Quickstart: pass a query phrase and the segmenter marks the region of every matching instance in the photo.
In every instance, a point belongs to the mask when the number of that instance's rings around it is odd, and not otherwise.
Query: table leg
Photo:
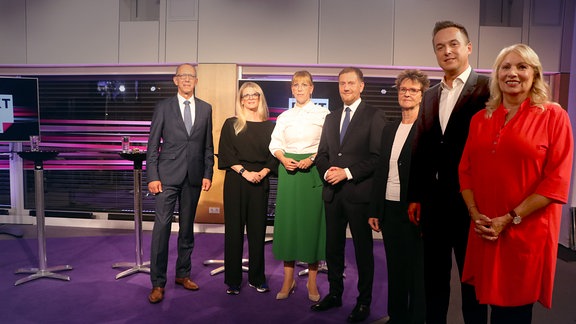
[[[33,273],[29,276],[21,279],[15,282],[15,285],[17,285],[44,277],[69,281],[70,277],[66,275],[57,274],[53,272],[68,270],[73,268],[69,265],[56,266],[48,268],[47,264],[45,226],[44,199],[44,189],[43,168],[41,164],[35,166],[34,174],[35,178],[35,195],[36,209],[37,231],[38,248],[39,258],[39,268],[21,268],[15,271],[15,273]]]
[[[142,236],[142,196],[141,191],[142,173],[142,169],[136,168],[134,170],[134,212],[135,234],[135,246],[136,262],[119,262],[112,265],[113,268],[120,268],[129,267],[129,269],[117,274],[115,278],[119,279],[132,274],[141,272],[150,273],[149,261],[143,263]]]

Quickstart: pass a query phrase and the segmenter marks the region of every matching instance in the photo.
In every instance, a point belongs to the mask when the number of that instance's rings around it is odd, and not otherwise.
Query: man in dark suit
[[[452,259],[453,251],[461,277],[462,273],[470,223],[470,217],[459,190],[458,167],[468,134],[471,117],[484,107],[489,97],[489,77],[475,73],[470,67],[468,58],[473,48],[466,30],[462,25],[448,21],[436,22],[433,33],[433,45],[438,63],[445,73],[441,82],[425,92],[421,107],[421,116],[417,123],[409,187],[409,218],[417,225],[420,221],[423,235],[426,300],[426,324],[446,323],[450,296],[450,287]],[[487,306],[478,304],[473,286],[461,283],[462,299],[462,310],[465,323],[487,323]]]
[[[190,258],[194,244],[193,228],[196,210],[201,190],[210,190],[214,162],[212,128],[212,109],[210,104],[194,97],[194,89],[198,81],[195,67],[189,64],[184,64],[179,66],[173,80],[178,89],[178,95],[159,102],[156,106],[150,128],[146,167],[149,192],[155,195],[155,219],[152,236],[151,249],[151,270],[150,275],[153,288],[148,297],[150,303],[157,303],[163,300],[168,258],[168,246],[174,210],[177,200],[179,204],[179,215],[178,252],[175,283],[189,290],[198,290],[198,285],[190,279],[191,262]]]
[[[368,208],[372,183],[372,175],[379,158],[380,141],[384,120],[383,112],[369,106],[362,101],[360,96],[364,88],[363,72],[356,68],[345,68],[338,74],[339,90],[344,106],[334,111],[326,117],[315,162],[324,181],[323,198],[325,204],[326,226],[326,260],[328,268],[328,278],[330,285],[330,292],[322,301],[312,306],[313,311],[322,311],[341,306],[344,287],[343,280],[346,234],[346,229],[349,224],[353,240],[358,271],[358,286],[359,294],[356,305],[348,318],[348,322],[357,322],[365,320],[370,315],[370,309],[374,271],[373,242],[371,231],[368,221]]]

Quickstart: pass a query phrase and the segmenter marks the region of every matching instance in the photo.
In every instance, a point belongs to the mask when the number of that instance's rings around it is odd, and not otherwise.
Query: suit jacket
[[[386,194],[388,178],[390,167],[390,160],[392,151],[392,147],[396,136],[396,132],[401,122],[400,120],[386,125],[382,133],[380,158],[374,174],[374,182],[371,196],[370,213],[370,217],[378,217],[381,225],[386,215],[384,215],[384,203]],[[407,211],[408,201],[408,188],[412,151],[412,144],[416,129],[415,125],[413,125],[400,152],[397,163],[400,181],[400,202],[405,205]],[[406,214],[406,221],[408,221],[408,217]]]
[[[327,202],[331,202],[335,194],[342,193],[350,202],[369,202],[372,185],[372,175],[379,158],[380,142],[383,127],[385,123],[384,111],[367,105],[362,100],[352,118],[342,142],[340,144],[340,122],[343,111],[343,107],[327,115],[323,127],[317,155],[315,160],[320,176],[324,182],[323,199]],[[324,181],[324,174],[332,166],[350,169],[353,179],[349,181],[345,180],[334,186]]]
[[[159,180],[166,185],[180,185],[187,176],[191,184],[201,186],[203,177],[212,180],[214,161],[212,127],[212,109],[211,105],[195,97],[195,117],[193,126],[188,136],[180,110],[177,95],[161,101],[156,106],[150,128],[150,133],[147,150],[147,162],[146,166],[148,182]]]
[[[421,105],[421,115],[418,120],[414,143],[414,154],[412,162],[409,189],[409,202],[421,202],[432,199],[432,193],[442,193],[445,198],[461,199],[458,178],[458,167],[468,134],[470,121],[475,113],[484,108],[489,96],[489,77],[472,71],[457,101],[448,121],[444,134],[442,134],[439,118],[439,104],[441,92],[441,82],[426,91],[423,97]]]

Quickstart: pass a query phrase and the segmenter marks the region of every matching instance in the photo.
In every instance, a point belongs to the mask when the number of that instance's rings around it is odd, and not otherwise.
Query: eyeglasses
[[[301,84],[297,83],[296,84],[292,84],[293,89],[294,88],[300,88],[298,87],[307,88],[311,85],[310,84],[304,83]]]
[[[186,79],[195,79],[196,77],[196,75],[192,74],[177,74],[176,77],[178,77],[178,78],[183,80]]]
[[[258,99],[260,97],[260,93],[252,93],[250,94],[245,94],[240,97],[243,99]]]
[[[404,94],[408,93],[407,92],[411,95],[416,95],[417,93],[421,91],[421,89],[411,88],[405,88],[403,87],[399,89],[399,93]]]

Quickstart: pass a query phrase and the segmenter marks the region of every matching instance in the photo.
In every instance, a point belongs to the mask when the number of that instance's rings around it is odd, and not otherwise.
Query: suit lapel
[[[472,70],[467,81],[463,88],[461,93],[455,105],[452,113],[458,112],[461,108],[465,106],[466,102],[470,99],[470,95],[474,90],[476,86],[477,80],[477,74],[473,71]]]

